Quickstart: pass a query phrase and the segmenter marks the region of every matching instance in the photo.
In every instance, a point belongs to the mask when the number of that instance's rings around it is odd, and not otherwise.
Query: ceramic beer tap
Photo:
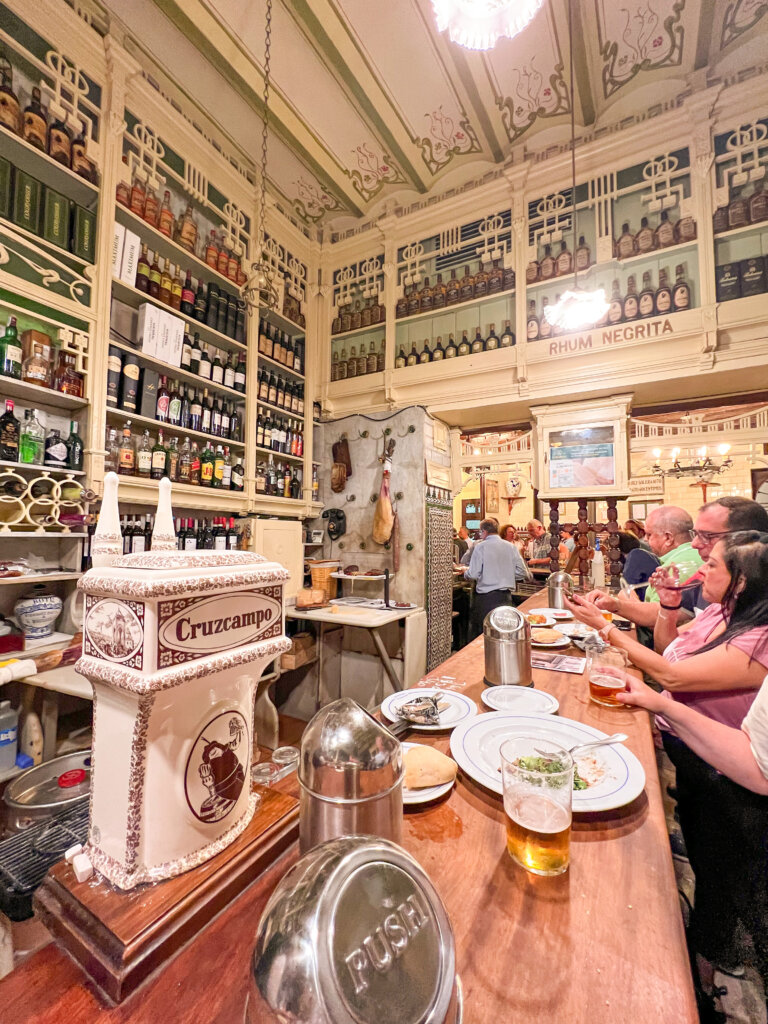
[[[151,548],[152,552],[165,551],[174,551],[178,548],[175,532],[171,499],[171,480],[167,477],[163,477],[159,482],[158,503],[151,538]]]
[[[181,551],[164,549],[173,530],[169,480],[162,481],[151,552],[113,558],[86,573],[77,586],[85,595],[83,654],[75,667],[94,687],[93,763],[88,857],[101,874],[121,889],[171,877],[199,865],[223,850],[245,829],[253,816],[260,798],[250,788],[254,693],[264,668],[291,645],[284,634],[283,584],[289,572],[255,553],[239,551]],[[119,524],[114,473],[106,475],[104,534]]]
[[[93,568],[103,568],[111,565],[114,560],[122,555],[123,545],[120,523],[118,500],[119,476],[115,473],[110,471],[105,475],[101,507],[91,547],[91,561]]]

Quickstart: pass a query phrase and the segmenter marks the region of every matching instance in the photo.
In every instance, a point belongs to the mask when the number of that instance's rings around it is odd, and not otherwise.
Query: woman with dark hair
[[[768,668],[768,535],[751,531],[732,534],[716,544],[697,575],[702,581],[702,594],[710,604],[697,618],[676,630],[677,634],[660,656],[601,621],[602,614],[579,597],[570,606],[576,618],[598,628],[604,639],[627,651],[633,663],[658,681],[664,689],[655,708],[665,750],[676,768],[677,799],[681,829],[696,882],[695,899],[688,939],[699,958],[699,974],[704,986],[711,989],[714,965],[729,970],[738,962],[734,938],[739,918],[753,931],[757,928],[749,908],[761,892],[765,895],[768,841],[768,796],[759,795],[732,781],[698,755],[675,730],[674,703],[680,703],[731,729],[739,729],[752,705]],[[677,616],[682,593],[664,569],[652,576],[661,601],[660,615]],[[755,939],[761,957],[768,957],[768,936],[763,925]],[[664,716],[664,706],[672,708],[669,719]]]

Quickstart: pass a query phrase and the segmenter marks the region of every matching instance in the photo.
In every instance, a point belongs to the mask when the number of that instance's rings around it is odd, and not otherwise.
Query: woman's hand
[[[591,602],[579,595],[575,595],[571,598],[564,597],[566,606],[572,613],[576,619],[584,624],[599,630],[601,628],[606,626],[606,621],[597,605]]]
[[[641,707],[653,713],[662,713],[669,702],[660,694],[644,683],[635,675],[606,667],[606,673],[623,679],[627,691],[616,693],[616,699],[624,704]]]
[[[604,611],[619,612],[619,601],[617,595],[606,593],[604,589],[597,588],[589,592],[586,596],[586,600]]]
[[[658,594],[660,602],[663,606],[670,608],[680,608],[682,601],[682,593],[678,584],[677,574],[673,575],[670,571],[660,566],[654,571],[649,580],[649,584],[655,588]]]

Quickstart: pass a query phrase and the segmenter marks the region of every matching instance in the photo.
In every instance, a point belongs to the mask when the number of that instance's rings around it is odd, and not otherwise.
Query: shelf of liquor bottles
[[[72,410],[82,409],[89,404],[87,399],[60,392],[52,388],[43,387],[5,376],[0,376],[0,395],[3,399],[8,398],[17,399],[31,406],[44,406]]]
[[[289,367],[285,364],[270,357],[259,351],[258,358],[259,364],[264,364],[265,368],[274,368],[275,370],[282,371],[290,375],[295,380],[303,382],[305,379],[305,374]]]
[[[714,237],[715,255],[716,293],[717,301],[722,302],[764,294],[768,289],[768,218],[760,222],[750,223],[716,233]]]
[[[260,310],[260,317],[295,338],[305,336],[306,326],[297,322],[276,310],[264,308],[263,306]]]
[[[171,501],[174,509],[184,509],[221,512],[228,514],[247,511],[249,497],[243,492],[172,481]],[[120,505],[127,506],[131,503],[139,505],[157,505],[158,485],[157,480],[129,475],[120,475]]]
[[[127,284],[119,279],[112,278],[112,295],[134,309],[138,309],[141,304],[145,302],[163,311],[184,319],[190,327],[192,334],[198,333],[202,341],[215,345],[228,351],[247,351],[247,343],[240,342],[199,320],[172,307],[131,285]]]
[[[232,448],[241,449],[245,448],[244,442],[219,435],[212,434],[162,421],[114,408],[106,408],[107,416],[119,422],[124,423],[128,421],[139,426],[161,431],[165,435],[183,438],[189,437]]]
[[[259,455],[268,457],[271,456],[276,460],[280,462],[285,461],[290,462],[303,467],[304,463],[304,456],[297,456],[286,453],[274,448],[270,448],[262,446],[254,445],[253,448]]]
[[[259,398],[258,403],[259,410],[264,409],[270,412],[275,413],[285,419],[296,421],[300,421],[303,427],[304,415],[283,406],[273,404]]]
[[[10,468],[16,471],[23,471],[39,473],[42,471],[54,478],[61,476],[76,478],[85,476],[85,470],[59,469],[52,467],[47,467],[43,465],[23,463],[5,460],[0,460],[0,469]]]
[[[502,348],[511,348],[517,343],[513,328],[514,318],[513,299],[497,297],[496,301],[488,300],[480,306],[467,307],[455,317],[449,312],[434,316],[427,323],[411,324],[401,333],[398,329],[395,354],[395,368],[433,362],[489,352]],[[497,331],[497,313],[502,313],[503,317]],[[471,316],[474,320],[474,327],[464,326]],[[424,335],[427,329],[432,335]]]
[[[16,169],[40,182],[45,187],[64,195],[70,200],[85,209],[92,211],[97,208],[99,197],[99,187],[49,155],[44,151],[13,132],[0,122],[0,152]]]
[[[170,380],[179,381],[196,385],[199,390],[205,388],[210,392],[223,395],[239,403],[245,402],[246,397],[245,393],[220,383],[214,383],[211,377],[202,376],[181,367],[175,366],[155,357],[146,354],[140,349],[111,337],[109,342],[110,348],[114,348],[124,354],[135,356],[138,360],[141,366],[148,366],[158,370],[160,375],[165,376]]]
[[[657,274],[661,265],[671,267],[690,253],[699,251],[697,240],[676,243],[666,247],[655,247],[643,252],[636,252],[624,258],[617,257],[597,263],[590,263],[587,267],[578,269],[579,283],[590,282],[595,273],[613,270],[620,275],[627,267],[632,269],[628,271],[637,275],[648,269]],[[573,263],[569,262],[571,269],[561,274],[553,273],[547,278],[526,282],[526,294],[537,293],[557,285],[562,286],[557,290],[564,291],[573,286]]]
[[[465,376],[488,372],[512,372],[518,361],[514,346],[509,345],[503,348],[473,353],[461,357],[447,358],[436,361],[419,361],[403,366],[397,365],[392,373],[392,388],[411,386],[443,379],[455,381],[457,373]],[[348,394],[346,390],[339,389],[337,395]],[[329,392],[330,397],[334,396]]]

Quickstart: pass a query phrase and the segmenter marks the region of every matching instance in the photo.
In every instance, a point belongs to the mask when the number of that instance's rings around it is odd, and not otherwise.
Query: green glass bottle
[[[16,317],[10,315],[4,335],[0,342],[0,371],[5,376],[20,380],[22,372],[22,350],[19,342]]]
[[[202,486],[209,487],[214,486],[213,482],[215,457],[209,443],[207,442],[201,454],[200,465],[200,481]]]

